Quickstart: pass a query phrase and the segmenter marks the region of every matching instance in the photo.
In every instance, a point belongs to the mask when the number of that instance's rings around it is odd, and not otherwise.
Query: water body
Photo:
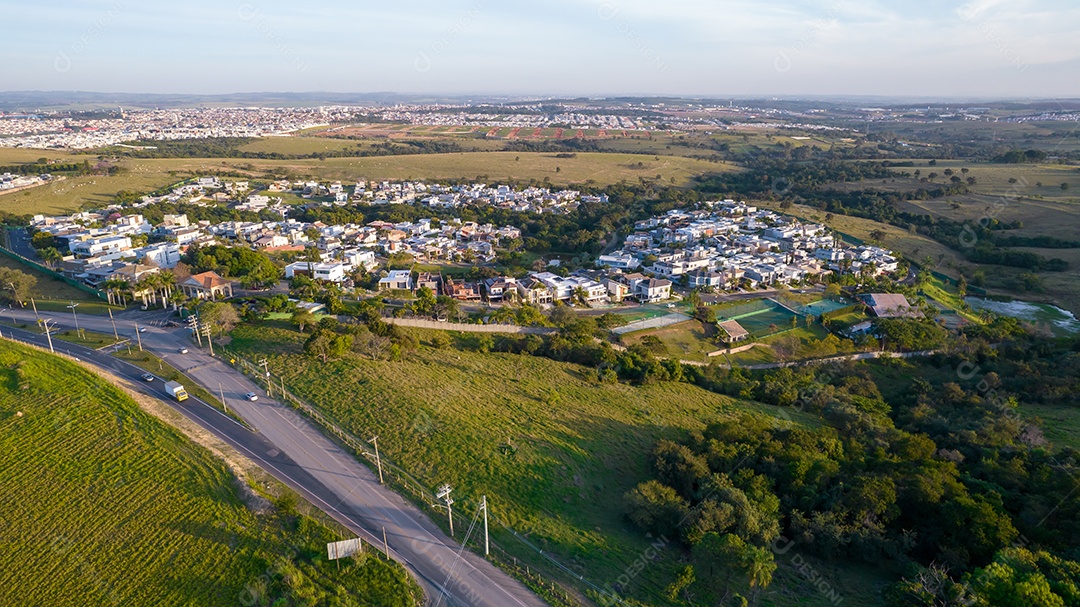
[[[1000,315],[1012,317],[1042,327],[1048,328],[1057,336],[1070,336],[1080,333],[1080,322],[1073,313],[1052,305],[1015,300],[1011,301],[998,301],[982,298],[968,297],[964,299],[974,310],[986,310]]]

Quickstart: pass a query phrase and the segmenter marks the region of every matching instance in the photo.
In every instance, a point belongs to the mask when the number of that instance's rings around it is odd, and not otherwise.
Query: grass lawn
[[[268,358],[272,372],[284,375],[286,386],[334,418],[357,437],[379,434],[381,454],[404,468],[431,489],[444,482],[453,485],[457,512],[472,514],[481,495],[488,495],[493,517],[492,533],[496,543],[522,559],[543,560],[502,529],[503,522],[588,580],[601,585],[615,582],[651,541],[625,521],[624,493],[650,476],[648,454],[659,438],[680,436],[718,417],[745,411],[774,416],[775,408],[724,397],[684,383],[665,383],[640,387],[597,382],[595,370],[538,357],[429,348],[425,345],[399,362],[366,360],[353,355],[324,364],[302,354],[303,336],[294,331],[265,325],[243,326],[233,331],[231,348],[252,359]],[[664,587],[671,582],[682,551],[671,548],[660,551],[658,562],[631,583],[628,594],[653,604],[665,604]],[[776,605],[827,605],[825,598],[778,598]],[[432,332],[416,332],[426,344]],[[815,420],[800,415],[796,420],[811,423]]]
[[[325,542],[340,539],[338,533],[281,502],[279,507],[250,508],[227,465],[139,407],[128,395],[74,363],[25,347],[0,341],[0,497],[5,505],[0,515],[5,547],[0,556],[0,603],[15,605],[223,605],[316,602],[323,604],[411,607],[416,597],[402,569],[375,558],[345,562],[340,570],[323,558]],[[268,582],[256,603],[250,594],[265,573]]]
[[[99,349],[117,343],[115,336],[83,330],[81,336],[73,330],[69,330],[61,333],[54,333],[53,338],[62,340],[79,345],[94,349]]]

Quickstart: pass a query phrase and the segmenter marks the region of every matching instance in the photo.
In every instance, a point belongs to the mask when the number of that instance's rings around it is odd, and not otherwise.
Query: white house
[[[379,290],[412,290],[412,279],[410,270],[390,270],[389,275],[379,280],[378,287]]]

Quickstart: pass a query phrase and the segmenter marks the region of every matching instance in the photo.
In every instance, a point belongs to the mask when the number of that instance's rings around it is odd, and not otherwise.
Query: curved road
[[[165,397],[160,382],[140,382],[143,370],[107,355],[54,339],[54,348],[141,384],[144,390],[160,399],[225,441],[368,542],[381,547],[384,529],[390,555],[408,568],[427,593],[430,605],[470,607],[544,607],[544,603],[521,583],[494,567],[491,563],[457,545],[412,505],[379,483],[374,473],[323,435],[295,411],[267,397],[256,384],[231,367],[192,346],[186,328],[164,329],[150,326],[140,336],[145,349],[157,355],[215,394],[223,390],[227,405],[250,426],[250,430],[219,411],[193,398],[182,404]],[[79,315],[80,327],[109,335],[114,331],[107,317]],[[45,336],[38,331],[19,331],[4,327],[3,334],[46,347]],[[135,323],[128,313],[117,317],[116,326],[121,335],[136,342]],[[41,313],[61,328],[74,328],[73,319],[64,313]],[[33,311],[12,310],[9,315],[30,326],[36,324]],[[260,400],[251,403],[242,397],[247,391],[260,394]],[[189,347],[189,354],[178,354],[181,346]]]

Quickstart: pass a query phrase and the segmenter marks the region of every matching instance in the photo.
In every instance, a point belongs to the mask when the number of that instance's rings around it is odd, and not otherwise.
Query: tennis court
[[[717,321],[735,320],[755,338],[766,336],[790,329],[792,318],[799,318],[796,314],[771,299],[760,299],[721,307],[716,310]]]

